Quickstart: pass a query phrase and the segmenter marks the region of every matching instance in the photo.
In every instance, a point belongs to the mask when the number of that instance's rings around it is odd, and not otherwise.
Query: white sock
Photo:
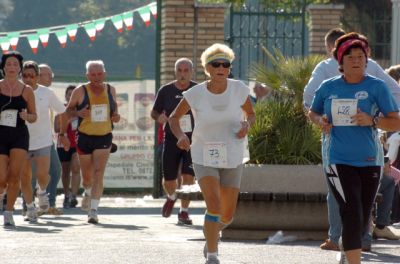
[[[209,257],[213,258],[217,258],[218,254],[217,252],[207,252],[207,259],[211,258]]]
[[[188,212],[188,208],[186,208],[180,207],[180,212]]]
[[[39,184],[38,189],[38,194],[42,194],[46,193],[46,190],[42,190]]]
[[[95,199],[91,199],[91,210],[96,210],[98,209],[99,201],[100,200]]]
[[[34,208],[34,204],[32,201],[31,203],[27,204],[29,203],[26,204],[28,209],[30,208]]]
[[[85,188],[85,192],[89,197],[91,194],[91,189],[93,188],[89,187],[91,188]]]
[[[173,195],[168,195],[168,198],[172,200],[175,200],[176,198],[176,193],[171,194]]]

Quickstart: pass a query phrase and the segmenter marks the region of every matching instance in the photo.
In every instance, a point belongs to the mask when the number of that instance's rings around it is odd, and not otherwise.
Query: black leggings
[[[380,166],[357,167],[340,164],[330,165],[329,170],[325,172],[328,179],[328,182],[339,205],[342,224],[342,238],[344,251],[356,249],[361,249],[362,233],[368,229],[371,211],[378,188],[382,170]]]

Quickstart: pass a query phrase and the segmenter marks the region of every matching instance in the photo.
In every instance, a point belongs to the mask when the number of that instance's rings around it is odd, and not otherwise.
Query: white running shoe
[[[89,211],[90,209],[90,205],[91,199],[90,195],[88,195],[85,191],[82,195],[81,210],[85,211]]]
[[[31,207],[33,208],[28,208],[26,212],[26,214],[24,218],[24,221],[28,221],[34,223],[38,222],[37,221],[37,211],[35,207]]]
[[[39,207],[39,211],[45,213],[49,210],[50,207],[48,195],[46,192],[41,194],[39,193],[37,193],[37,196],[39,201],[38,203]]]
[[[219,259],[215,256],[209,256],[206,262],[206,264],[220,264],[220,263]]]
[[[15,223],[13,217],[13,213],[9,211],[4,211],[3,215],[4,217],[4,227],[15,227]]]
[[[93,209],[92,208],[89,212],[88,217],[88,223],[97,224],[98,222],[98,217],[97,210]]]

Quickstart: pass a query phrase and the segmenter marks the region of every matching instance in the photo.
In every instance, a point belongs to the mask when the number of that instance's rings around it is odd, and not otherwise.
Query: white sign
[[[358,100],[356,99],[332,99],[331,111],[332,115],[332,122],[334,126],[355,126],[356,124],[351,122],[351,117],[357,113],[357,104]]]

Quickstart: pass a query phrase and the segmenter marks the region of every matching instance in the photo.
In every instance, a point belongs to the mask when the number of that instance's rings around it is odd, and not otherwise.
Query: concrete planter
[[[244,170],[241,186],[241,194],[255,194],[249,199],[239,199],[237,209],[233,223],[222,233],[222,237],[226,239],[264,239],[281,229],[285,234],[294,235],[299,239],[323,240],[326,236],[328,227],[327,210],[325,199],[327,191],[327,187],[321,166],[313,165],[247,165]],[[324,198],[312,201],[305,199],[292,199],[289,197],[303,197],[311,194]],[[275,194],[279,194],[288,199],[274,199]]]

